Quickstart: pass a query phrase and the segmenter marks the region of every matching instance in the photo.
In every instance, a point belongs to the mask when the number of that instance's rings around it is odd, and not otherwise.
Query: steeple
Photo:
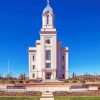
[[[54,28],[54,15],[53,10],[50,5],[50,2],[51,1],[47,0],[47,5],[43,11],[42,16],[42,28]]]
[[[50,5],[50,1],[48,0],[47,1],[47,5],[43,11],[43,15],[44,14],[47,12],[49,12],[53,14],[53,10]]]

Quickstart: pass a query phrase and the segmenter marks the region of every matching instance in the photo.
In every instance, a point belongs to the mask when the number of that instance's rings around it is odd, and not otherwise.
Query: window
[[[46,68],[51,68],[51,63],[46,63]]]
[[[48,38],[46,41],[47,44],[50,44],[50,40]]]
[[[35,69],[35,65],[33,65],[33,69]]]
[[[33,78],[35,78],[35,74],[33,74]]]
[[[46,60],[51,60],[51,51],[49,50],[47,51],[46,52]]]
[[[47,15],[47,25],[49,25],[49,15]]]
[[[33,55],[33,62],[35,59],[35,55]]]
[[[65,59],[65,57],[63,55],[62,58],[63,62]]]

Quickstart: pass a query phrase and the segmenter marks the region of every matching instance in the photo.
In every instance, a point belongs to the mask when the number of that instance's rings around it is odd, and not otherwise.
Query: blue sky
[[[55,15],[55,25],[57,29],[58,33],[58,40],[62,40],[62,46],[68,46],[69,48],[69,75],[70,75],[74,72],[78,74],[83,74],[87,72],[88,73],[93,74],[95,73],[100,74],[100,0],[50,0],[50,3],[54,11]],[[9,58],[10,66],[10,72],[12,72],[14,76],[16,76],[22,73],[26,73],[28,76],[28,47],[31,46],[35,46],[35,41],[40,38],[39,37],[39,33],[41,26],[41,20],[42,12],[44,8],[46,5],[46,0],[0,0],[0,71],[3,75],[7,74],[7,66],[8,60]]]

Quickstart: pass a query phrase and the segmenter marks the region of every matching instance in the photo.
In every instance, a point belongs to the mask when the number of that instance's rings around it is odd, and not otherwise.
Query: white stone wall
[[[35,73],[35,70],[33,70],[33,65],[36,65],[36,59],[35,60],[34,62],[33,60],[33,56],[35,56],[35,59],[36,57],[36,48],[34,47],[30,47],[29,50],[29,78],[32,79],[33,79],[33,73]],[[36,78],[35,76],[34,78]]]
[[[51,79],[55,79],[56,77],[56,71],[57,67],[56,69],[57,65],[57,49],[56,45],[57,47],[56,40],[56,34],[52,34],[52,33],[53,32],[49,31],[45,34],[41,34],[40,38],[41,36],[41,53],[42,51],[41,58],[41,64],[43,69],[45,69],[46,62],[47,63],[51,62],[51,69],[55,69],[55,73],[54,71],[51,77]],[[51,50],[51,59],[52,60],[46,61],[45,57],[46,55],[45,54],[46,50]],[[47,45],[45,41],[47,40],[45,39],[50,39],[51,42],[50,45]],[[45,79],[45,74],[44,72],[43,79]]]
[[[98,87],[96,86],[89,86],[89,88],[82,88],[74,89],[70,89],[70,92],[82,92],[90,90],[98,90]]]
[[[41,75],[42,77],[41,68],[41,58],[40,60],[41,56],[41,52],[42,54],[41,49],[41,42],[38,43],[37,41],[36,50],[37,48],[36,57],[36,78],[42,78]]]
[[[48,91],[52,92],[59,91],[69,91],[69,86],[48,86],[50,87],[46,86],[39,86],[41,87],[38,86],[36,87],[27,87],[27,91],[39,91],[44,92]]]
[[[98,87],[96,86],[89,86],[88,90],[98,90]]]
[[[51,69],[53,70],[51,77],[51,79],[57,79],[55,78],[60,79],[64,77],[61,75],[65,74],[65,77],[67,80],[68,76],[68,48],[62,48],[61,46],[61,42],[57,42],[56,35],[57,34],[52,34],[52,31],[49,31],[45,34],[40,34],[40,41],[39,39],[36,43],[36,45],[37,43],[36,48],[30,48],[29,57],[29,77],[30,79],[34,79],[39,78],[45,79],[45,72],[43,72],[43,69],[45,69],[46,63],[52,62],[51,63],[51,67],[52,65]],[[51,50],[51,60],[47,61],[46,62],[45,56],[46,56],[45,54],[46,50]],[[45,43],[46,39],[50,39],[51,40],[51,44],[49,45]],[[35,61],[33,61],[33,55],[35,55]],[[36,68],[33,71],[33,66],[34,64]],[[34,72],[35,76],[34,78],[32,76]],[[62,57],[64,56],[64,62],[62,58]],[[65,67],[63,70],[63,66]],[[43,30],[42,32],[44,32]]]

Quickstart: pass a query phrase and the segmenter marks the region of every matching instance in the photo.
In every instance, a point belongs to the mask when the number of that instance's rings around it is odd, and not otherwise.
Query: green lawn
[[[55,97],[55,100],[100,100],[100,97]],[[40,97],[0,97],[0,100],[40,100]]]
[[[40,100],[40,97],[0,97],[0,100]]]
[[[55,97],[55,100],[100,100],[100,97]]]

